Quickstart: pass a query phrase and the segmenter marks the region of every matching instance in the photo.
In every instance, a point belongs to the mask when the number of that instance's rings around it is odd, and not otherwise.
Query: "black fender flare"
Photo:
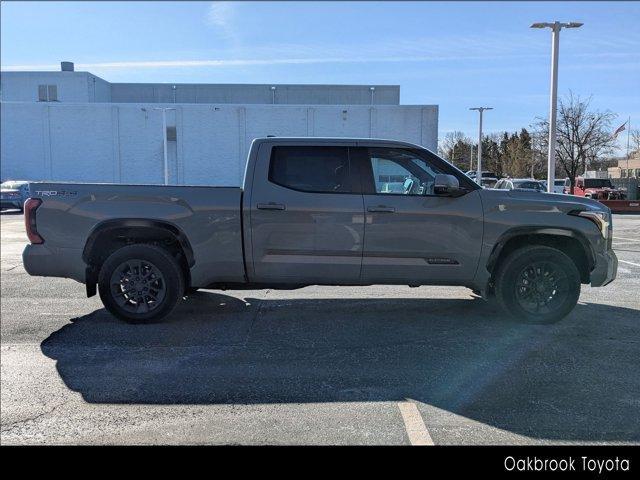
[[[160,229],[168,231],[175,236],[184,251],[187,263],[190,268],[195,264],[195,260],[192,247],[187,237],[181,229],[175,225],[166,221],[141,218],[123,218],[119,219],[110,219],[99,223],[94,227],[89,235],[82,253],[82,257],[85,263],[89,264],[89,256],[99,236],[111,230],[121,228],[149,228]]]
[[[591,244],[584,234],[577,230],[569,228],[561,227],[531,226],[514,227],[506,231],[500,236],[494,246],[492,251],[487,260],[486,267],[488,271],[492,270],[504,247],[511,240],[516,237],[532,235],[545,235],[566,237],[578,240],[584,251],[589,263],[589,270],[592,270],[595,265],[595,255]]]

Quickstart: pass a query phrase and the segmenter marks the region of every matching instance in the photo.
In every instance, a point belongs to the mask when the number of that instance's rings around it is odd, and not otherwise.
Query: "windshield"
[[[586,179],[585,178],[584,183],[585,188],[612,188],[611,180],[607,179]]]

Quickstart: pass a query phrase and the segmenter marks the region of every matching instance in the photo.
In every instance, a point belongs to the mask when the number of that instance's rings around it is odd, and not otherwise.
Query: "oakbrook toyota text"
[[[506,471],[529,471],[533,472],[572,471],[592,472],[600,474],[608,472],[626,471],[630,471],[630,463],[629,459],[616,457],[614,458],[591,458],[586,456],[561,458],[544,458],[532,457],[516,458],[509,456],[504,459],[504,467]]]

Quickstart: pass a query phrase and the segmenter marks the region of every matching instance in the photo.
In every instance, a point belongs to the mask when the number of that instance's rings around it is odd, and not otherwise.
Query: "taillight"
[[[36,224],[36,211],[42,202],[40,199],[34,198],[28,198],[24,205],[24,214],[26,231],[29,241],[33,244],[40,244],[44,243],[44,239],[38,234]]]

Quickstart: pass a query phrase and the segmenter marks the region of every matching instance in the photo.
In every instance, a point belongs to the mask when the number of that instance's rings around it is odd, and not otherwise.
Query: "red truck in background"
[[[573,195],[591,198],[597,200],[622,200],[626,198],[625,192],[613,186],[610,179],[576,177]],[[570,194],[570,183],[568,177],[565,182],[564,193],[566,194]]]
[[[627,199],[626,191],[613,186],[610,179],[606,178],[592,178],[576,177],[573,195],[585,197],[594,199],[607,206],[614,213],[640,213],[640,201]],[[570,181],[567,177],[565,184],[563,193],[570,194]]]

